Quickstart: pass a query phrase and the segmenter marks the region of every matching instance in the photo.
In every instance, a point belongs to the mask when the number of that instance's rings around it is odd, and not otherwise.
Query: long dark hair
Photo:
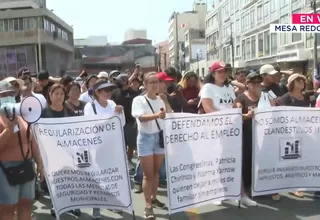
[[[214,76],[215,72],[210,72],[204,77],[203,84],[203,85],[208,83],[215,84],[215,78]],[[228,87],[230,83],[229,84],[229,80],[228,78],[224,81],[223,85],[227,86]]]

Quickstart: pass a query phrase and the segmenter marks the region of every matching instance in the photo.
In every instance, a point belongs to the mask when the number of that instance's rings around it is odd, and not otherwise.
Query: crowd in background
[[[231,108],[241,108],[243,115],[243,189],[242,197],[240,202],[248,206],[257,206],[256,202],[250,199],[247,195],[251,186],[252,150],[252,120],[254,109],[263,103],[265,108],[276,105],[312,107],[320,107],[320,100],[317,101],[318,93],[318,87],[310,88],[307,78],[303,75],[289,70],[283,70],[268,64],[262,66],[259,71],[238,70],[233,76],[231,66],[222,62],[216,62],[211,65],[209,74],[202,80],[194,71],[187,71],[182,74],[173,67],[161,72],[142,73],[138,64],[132,72],[123,73],[117,70],[88,75],[84,70],[76,78],[66,75],[60,78],[52,78],[47,71],[41,71],[37,74],[31,73],[26,67],[19,70],[16,77],[9,77],[0,81],[0,104],[21,102],[25,97],[34,96],[40,101],[43,108],[42,118],[74,117],[85,115],[101,114],[110,117],[117,115],[121,118],[124,129],[128,164],[130,171],[134,171],[134,193],[144,193],[146,205],[145,210],[145,219],[155,219],[154,207],[165,208],[165,204],[157,199],[158,186],[166,187],[166,173],[164,161],[164,146],[161,138],[166,114],[173,112],[182,112],[198,114],[204,114]],[[37,177],[14,185],[10,183],[6,169],[22,164],[27,167],[26,161],[32,161],[35,166],[40,177],[39,181],[43,181],[43,165],[37,144],[32,138],[31,142],[25,138],[28,132],[26,123],[18,118],[11,121],[3,115],[0,119],[0,185],[0,220],[14,220],[15,212],[20,220],[30,220],[26,216],[31,216],[31,205],[34,198],[44,192],[50,193],[44,180],[40,185],[40,194],[37,185]],[[100,209],[93,209],[92,217],[96,219],[101,218]],[[303,192],[291,192],[298,197],[304,197]],[[132,163],[135,153],[139,159],[137,164]],[[81,215],[81,210],[72,210],[73,215]],[[280,200],[280,195],[274,194],[271,199]],[[19,125],[18,136],[14,128]],[[222,201],[217,201],[214,205],[220,205]]]

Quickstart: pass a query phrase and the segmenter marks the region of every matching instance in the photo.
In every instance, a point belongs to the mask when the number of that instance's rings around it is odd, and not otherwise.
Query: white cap
[[[107,72],[103,71],[101,72],[96,76],[99,78],[109,78],[109,74]]]
[[[24,86],[25,82],[23,80],[15,78],[16,77],[8,77],[3,80],[9,83],[13,82],[17,82],[19,84],[19,88],[20,87]]]
[[[269,64],[267,64],[263,65],[260,69],[260,75],[264,74],[273,75],[278,73],[277,69],[276,71],[274,67],[275,66],[273,66]]]

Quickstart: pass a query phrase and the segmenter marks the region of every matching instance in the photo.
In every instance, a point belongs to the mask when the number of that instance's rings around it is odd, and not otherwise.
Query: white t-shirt
[[[44,109],[47,105],[47,101],[43,95],[38,93],[31,92],[32,96],[33,96],[38,99],[41,104],[42,108]],[[21,101],[22,101],[24,97],[21,96]]]
[[[124,113],[120,114],[116,113],[115,110],[116,104],[114,101],[110,100],[108,100],[108,104],[106,107],[102,107],[95,99],[93,102],[94,102],[97,114],[98,115],[106,115],[107,117],[118,116],[120,119],[123,126],[126,124]],[[84,108],[84,115],[96,115],[93,109],[92,102],[93,101],[91,101],[86,104]]]
[[[36,93],[32,92],[32,95],[37,98],[40,102],[43,108],[45,108],[47,105],[47,101],[43,95],[41,94]]]
[[[148,121],[142,122],[138,118],[142,115],[149,115],[153,114],[152,109],[151,111],[150,107],[147,102],[146,99],[147,98],[153,109],[155,113],[159,112],[161,108],[165,109],[165,104],[159,96],[156,100],[154,100],[150,99],[145,96],[138,96],[133,99],[132,108],[132,116],[136,118],[137,123],[138,127],[138,131],[144,133],[155,133],[159,132],[159,128],[158,128],[156,123],[155,120]],[[163,129],[164,125],[164,120],[162,119],[157,119],[158,122],[161,130]]]
[[[88,93],[88,90],[87,92],[81,94],[81,96],[79,98],[80,101],[85,101],[83,102],[90,103],[88,102],[92,103],[93,99],[92,98]]]
[[[235,94],[231,85],[227,86],[225,85],[221,87],[211,83],[206,83],[202,88],[200,93],[200,97],[201,99],[208,98],[212,99],[214,107],[220,110],[227,108],[231,108],[233,107],[233,103],[235,99]]]

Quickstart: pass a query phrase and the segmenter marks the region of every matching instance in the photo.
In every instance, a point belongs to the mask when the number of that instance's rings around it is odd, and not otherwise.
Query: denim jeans
[[[140,165],[140,161],[137,162],[134,178],[134,183],[139,184],[137,185],[142,185],[143,173],[142,169]],[[163,163],[160,169],[159,174],[159,184],[162,185],[167,185],[166,176],[166,171],[165,160],[163,160]]]

